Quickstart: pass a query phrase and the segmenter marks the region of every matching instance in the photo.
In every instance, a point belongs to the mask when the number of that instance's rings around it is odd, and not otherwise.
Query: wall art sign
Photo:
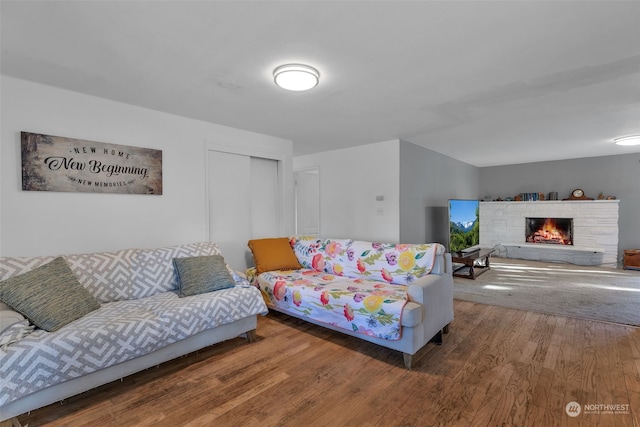
[[[25,132],[21,132],[22,178],[22,189],[26,191],[46,191],[143,194],[162,195],[162,150],[150,149],[54,136]]]

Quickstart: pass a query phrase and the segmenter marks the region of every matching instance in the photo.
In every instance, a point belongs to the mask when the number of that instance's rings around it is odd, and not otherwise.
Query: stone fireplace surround
[[[496,247],[496,255],[509,258],[563,262],[567,262],[579,265],[605,265],[611,267],[617,267],[618,251],[618,200],[606,200],[580,201],[497,202],[481,202],[479,211],[480,223],[480,247]],[[526,217],[540,217],[573,218],[573,246],[533,243],[525,243],[525,221]]]

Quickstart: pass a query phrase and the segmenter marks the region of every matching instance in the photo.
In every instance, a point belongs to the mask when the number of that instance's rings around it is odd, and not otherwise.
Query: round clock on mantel
[[[593,200],[593,198],[586,197],[584,192],[582,189],[578,188],[573,190],[569,198],[563,200]]]

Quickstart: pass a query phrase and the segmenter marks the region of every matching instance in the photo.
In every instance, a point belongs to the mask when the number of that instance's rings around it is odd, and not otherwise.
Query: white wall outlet
[[[378,207],[380,208],[377,208],[377,215],[384,215],[384,209],[382,207]]]

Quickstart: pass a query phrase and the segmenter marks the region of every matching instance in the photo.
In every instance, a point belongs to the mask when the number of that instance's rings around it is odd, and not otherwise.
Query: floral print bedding
[[[407,286],[360,278],[355,279],[306,268],[293,271],[277,271],[265,272],[253,278],[253,284],[259,288],[267,305],[276,310],[291,313],[355,332],[388,340],[399,340],[401,336],[401,319],[402,311],[407,301]]]

